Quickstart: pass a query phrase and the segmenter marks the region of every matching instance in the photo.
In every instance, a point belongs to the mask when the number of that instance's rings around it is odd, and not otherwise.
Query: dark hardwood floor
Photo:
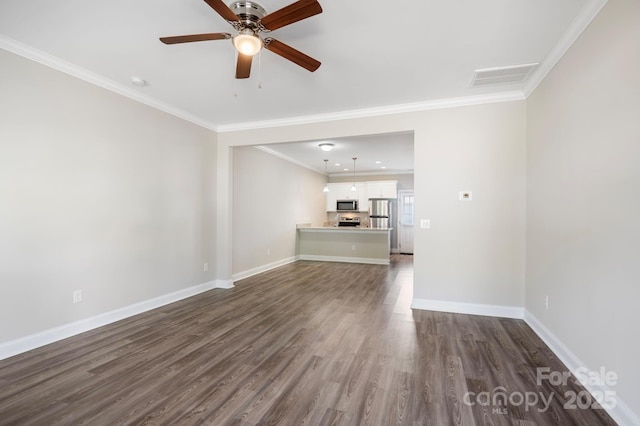
[[[553,371],[567,370],[523,321],[425,311],[411,311],[413,256],[395,255],[390,266],[313,262],[298,262],[237,282],[234,290],[217,289],[0,362],[0,425],[232,424],[239,425],[271,424],[470,425],[615,425],[602,409],[566,409],[566,395],[582,390],[572,378],[566,385],[554,387],[546,381],[536,382],[536,367],[548,367]],[[533,405],[533,395],[550,401],[548,408],[541,399]]]

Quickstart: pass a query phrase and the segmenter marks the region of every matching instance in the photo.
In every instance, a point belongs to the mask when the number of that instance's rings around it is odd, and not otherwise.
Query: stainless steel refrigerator
[[[369,228],[389,228],[391,223],[390,218],[391,213],[390,204],[390,200],[386,199],[369,199]]]

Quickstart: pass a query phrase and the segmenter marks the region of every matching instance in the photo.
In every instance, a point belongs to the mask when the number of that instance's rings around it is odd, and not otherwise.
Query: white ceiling
[[[258,147],[265,151],[318,172],[325,173],[325,164],[323,160],[327,158],[327,174],[333,176],[345,175],[350,177],[354,172],[354,164],[353,157],[358,158],[355,162],[355,171],[356,175],[413,173],[413,152],[414,140],[412,132],[363,136],[325,140],[310,141],[293,143],[271,144],[266,147]],[[322,143],[331,143],[335,146],[330,152],[323,152],[318,145]]]
[[[261,73],[255,59],[250,80],[234,80],[234,51],[229,39],[167,46],[159,41],[157,37],[210,32],[233,32],[233,28],[202,0],[113,0],[100,2],[83,0],[1,0],[0,5],[0,46],[171,112],[218,131],[263,124],[361,111],[369,113],[410,104],[412,109],[448,100],[471,97],[480,99],[499,94],[525,97],[527,83],[470,88],[474,70],[531,63],[542,63],[529,79],[537,80],[547,71],[592,18],[606,0],[473,0],[397,2],[377,0],[320,0],[323,13],[274,31],[269,35],[321,61],[323,65],[313,74],[268,51],[261,53]],[[269,13],[289,4],[292,0],[259,0]],[[141,88],[131,86],[131,76],[143,77],[149,84]]]
[[[234,31],[232,27],[202,0],[113,0],[100,2],[83,0],[0,0],[0,47],[24,56],[220,132],[282,124],[308,122],[512,99],[525,99],[607,1],[601,0],[472,0],[396,2],[377,0],[319,0],[324,12],[268,34],[323,62],[314,74],[266,50],[254,62],[249,80],[235,80],[235,54],[229,39],[166,46],[157,39],[162,36]],[[405,134],[335,140],[336,150],[328,156],[318,151],[316,142],[269,146],[269,151],[324,173],[324,158],[330,159],[329,173],[351,173],[353,156],[358,157],[357,172],[374,171],[382,167],[374,162],[383,160],[388,172],[413,170],[413,134]],[[523,83],[470,87],[476,69],[540,63]],[[257,0],[269,13],[287,5],[293,0]],[[141,77],[149,84],[143,88],[131,85],[131,76]]]

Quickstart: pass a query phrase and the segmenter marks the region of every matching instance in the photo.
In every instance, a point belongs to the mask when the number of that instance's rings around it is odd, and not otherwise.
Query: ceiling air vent
[[[525,80],[533,69],[539,64],[537,63],[530,63],[532,64],[527,64],[504,67],[500,67],[481,69],[475,70],[471,84],[471,87],[475,87],[500,84],[515,83],[521,82]]]

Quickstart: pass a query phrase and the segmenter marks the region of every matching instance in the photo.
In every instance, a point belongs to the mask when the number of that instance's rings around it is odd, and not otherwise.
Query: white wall
[[[600,13],[528,100],[528,162],[526,307],[582,361],[593,371],[603,367],[618,374],[620,382],[611,388],[636,413],[640,413],[640,395],[638,391],[640,342],[636,328],[640,321],[640,173],[640,5],[637,0],[610,0]],[[544,308],[544,297],[549,296],[549,311]]]
[[[458,108],[319,123],[223,133],[217,136],[222,147],[324,139],[365,134],[415,131],[415,174],[416,218],[431,218],[432,229],[415,229],[414,297],[423,300],[444,300],[456,303],[473,303],[523,308],[524,304],[525,154],[525,101],[517,101]],[[458,201],[458,190],[474,190],[474,202],[465,204]]]
[[[215,279],[215,184],[216,143],[214,133],[164,113],[0,49],[0,297],[0,343],[100,314]],[[72,304],[72,291],[82,289],[84,301]],[[203,262],[209,262],[210,272],[203,273]]]
[[[524,101],[433,111],[426,115],[426,124],[416,131],[415,174],[415,196],[416,224],[423,218],[431,220],[431,229],[417,229],[415,243],[416,260],[414,298],[418,299],[510,307],[522,307],[524,303],[525,155],[526,113]],[[459,191],[472,191],[472,201],[459,201]]]
[[[238,147],[233,150],[233,274],[243,274],[248,271],[275,263],[292,259],[296,254],[296,224],[311,223],[315,226],[322,226],[325,219],[325,195],[322,191],[327,179],[322,175],[279,158],[253,147]]]

